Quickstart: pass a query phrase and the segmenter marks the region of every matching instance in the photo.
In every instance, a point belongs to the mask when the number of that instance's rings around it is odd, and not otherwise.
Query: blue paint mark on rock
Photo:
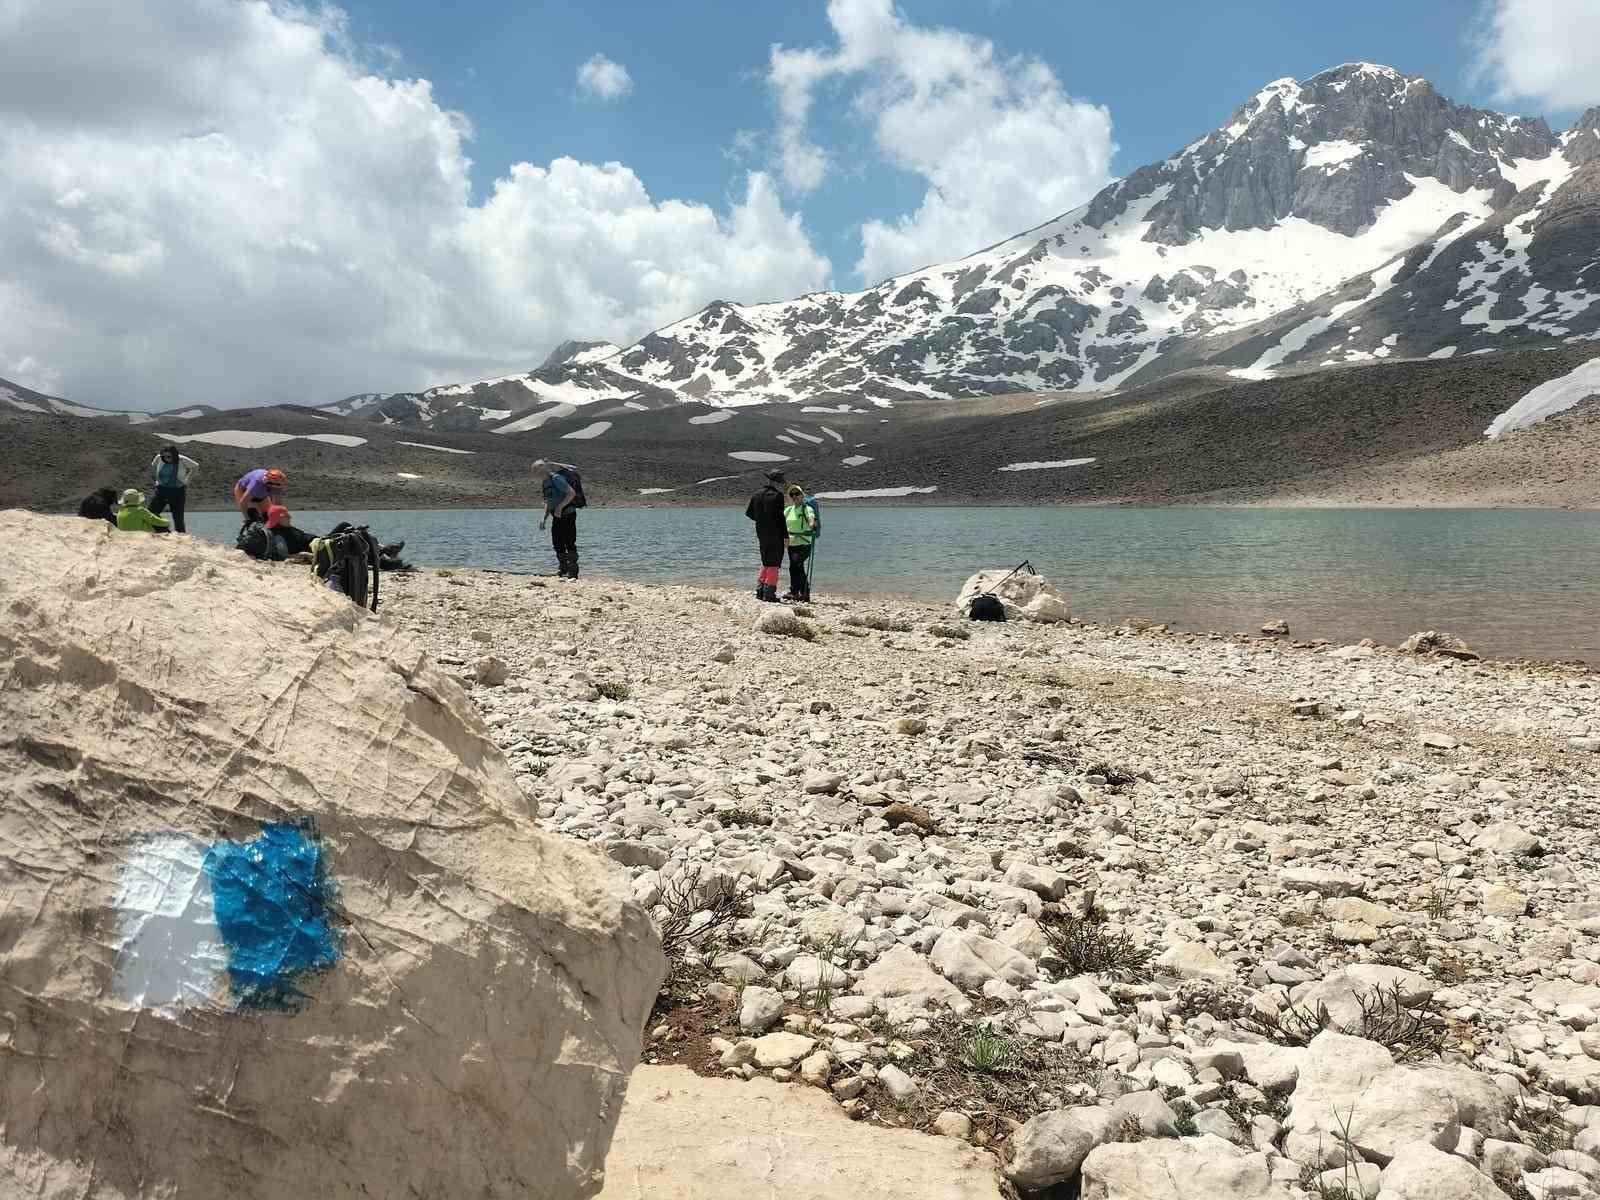
[[[231,986],[243,1007],[292,1008],[308,998],[293,984],[298,975],[334,966],[340,954],[329,922],[331,890],[320,848],[293,824],[267,824],[258,838],[246,843],[218,842],[207,853],[203,867],[211,882],[216,923],[227,950]]]

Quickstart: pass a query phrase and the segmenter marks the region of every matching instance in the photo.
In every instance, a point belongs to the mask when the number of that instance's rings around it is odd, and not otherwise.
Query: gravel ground
[[[1487,663],[1392,650],[1077,624],[963,624],[945,607],[886,601],[825,602],[788,615],[734,592],[429,571],[386,581],[386,615],[461,675],[547,827],[601,845],[674,937],[675,978],[658,1005],[646,1058],[826,1088],[859,1120],[930,1129],[993,1149],[1018,1192],[1110,1197],[1387,1196],[1600,1196],[1600,675],[1575,667]]]

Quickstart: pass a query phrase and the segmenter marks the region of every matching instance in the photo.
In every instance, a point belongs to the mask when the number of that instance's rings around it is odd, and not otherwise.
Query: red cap
[[[283,505],[270,505],[267,510],[265,524],[268,529],[273,529],[280,525],[288,524],[291,519],[291,514]]]

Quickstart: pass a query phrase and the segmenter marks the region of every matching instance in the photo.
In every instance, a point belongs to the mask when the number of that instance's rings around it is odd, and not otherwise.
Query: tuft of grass
[[[1110,1140],[1117,1143],[1135,1143],[1142,1142],[1145,1138],[1144,1130],[1137,1117],[1127,1116],[1121,1122]]]
[[[971,632],[964,627],[946,624],[931,624],[926,632],[936,637],[959,641],[966,641],[971,639]]]
[[[624,702],[631,698],[631,688],[626,682],[615,680],[603,680],[594,684],[596,691],[604,698],[616,702]]]
[[[1440,889],[1436,887],[1430,890],[1426,910],[1429,919],[1435,921],[1442,921],[1448,918],[1451,906],[1450,898]]]
[[[820,1013],[827,1013],[834,996],[834,988],[825,970],[813,988],[801,990],[799,997],[800,1005]]]
[[[1573,1148],[1574,1129],[1553,1109],[1529,1105],[1523,1096],[1514,1101],[1511,1117],[1513,1123],[1521,1133],[1523,1141],[1546,1156]]]
[[[909,620],[873,614],[863,615],[851,615],[844,618],[842,624],[849,626],[884,632],[909,632],[914,628]]]
[[[766,827],[772,824],[772,818],[752,806],[742,806],[716,811],[715,816],[720,826],[724,828],[735,827]]]
[[[959,1046],[956,1059],[960,1065],[980,1074],[994,1074],[1004,1071],[1013,1064],[1017,1057],[1014,1046],[1011,1041],[987,1025],[979,1025]]]
[[[1152,950],[1141,946],[1127,932],[1110,932],[1092,909],[1088,915],[1080,917],[1056,907],[1046,909],[1038,921],[1050,948],[1050,953],[1065,964],[1068,975],[1101,974],[1121,978],[1133,977],[1145,971],[1152,956]]]

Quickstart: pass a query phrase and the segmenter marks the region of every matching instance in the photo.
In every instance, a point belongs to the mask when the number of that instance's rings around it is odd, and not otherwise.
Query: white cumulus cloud
[[[597,52],[579,67],[577,75],[578,84],[581,89],[604,99],[616,99],[630,94],[633,88],[633,80],[626,67]]]
[[[1557,109],[1578,108],[1600,103],[1600,0],[1486,0],[1484,30],[1479,50],[1479,66],[1492,81],[1501,100],[1530,98]]]
[[[337,22],[265,0],[0,0],[0,369],[8,379],[92,403],[147,407],[329,401],[359,391],[407,389],[526,371],[569,336],[625,343],[714,299],[779,299],[826,285],[830,268],[766,174],[750,171],[722,207],[655,197],[626,165],[567,159],[511,166],[480,203],[471,196],[467,120],[440,107],[427,82],[371,73],[352,60]]]
[[[786,184],[800,192],[815,189],[833,167],[827,150],[811,141],[807,125],[819,88],[831,82],[854,90],[853,109],[872,124],[876,145],[893,166],[921,175],[928,185],[918,208],[889,221],[870,220],[861,228],[862,254],[855,268],[869,281],[960,255],[1033,226],[1083,201],[1106,182],[1115,147],[1107,109],[1069,96],[1051,68],[1034,57],[1002,55],[990,41],[956,30],[914,25],[887,0],[830,0],[827,12],[836,40],[832,47],[773,47],[768,76],[777,107],[776,165]]]

